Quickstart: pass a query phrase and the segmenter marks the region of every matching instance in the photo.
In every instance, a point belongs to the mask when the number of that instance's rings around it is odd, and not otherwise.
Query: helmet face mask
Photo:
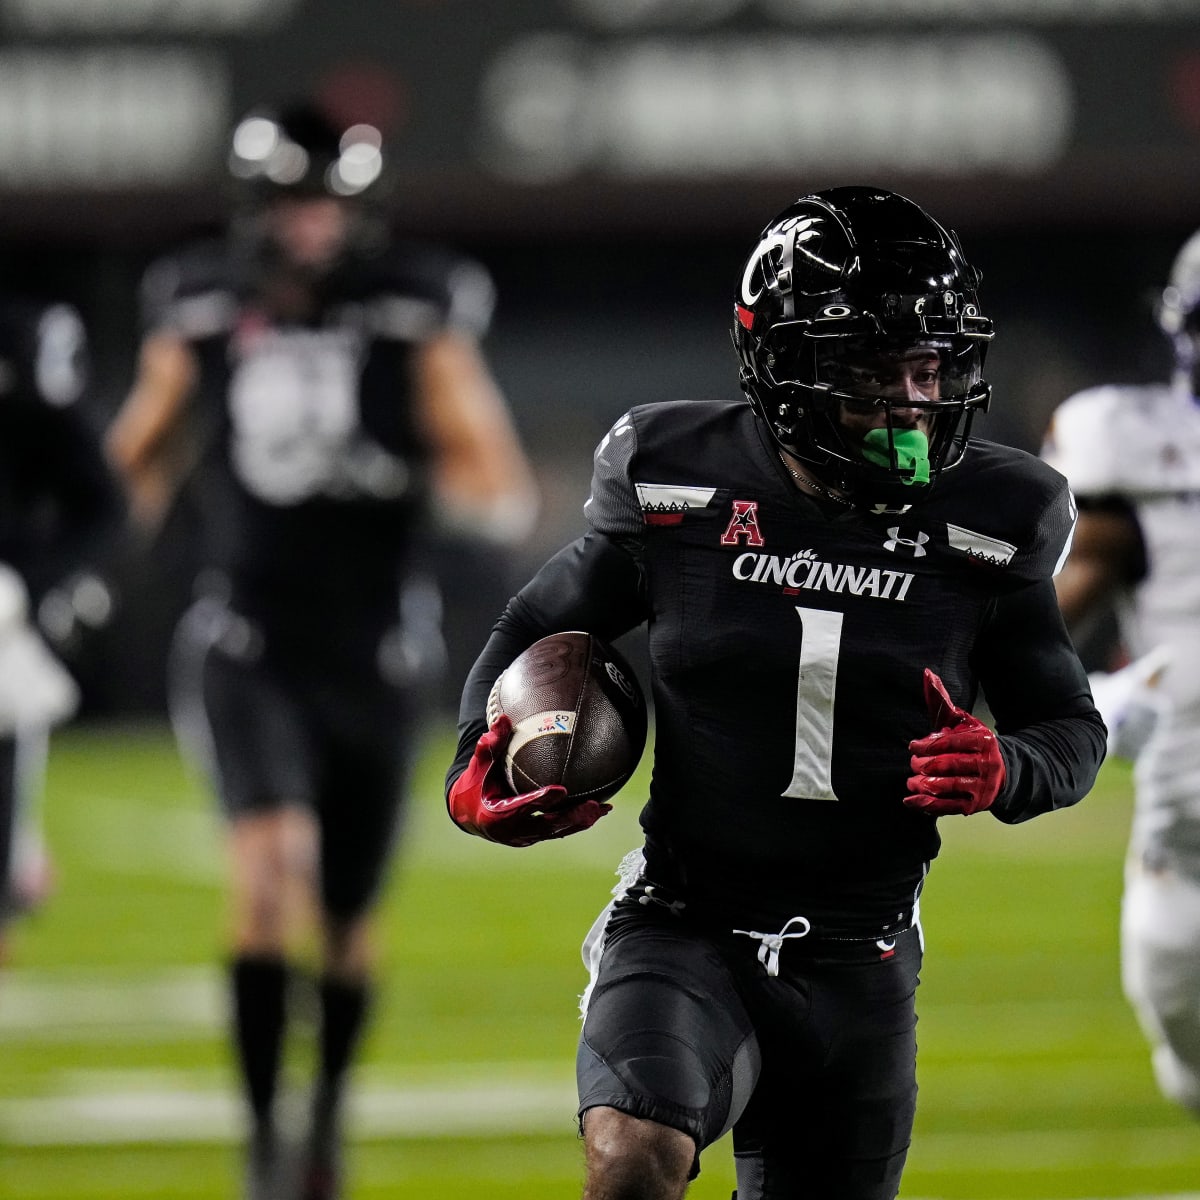
[[[859,504],[888,507],[913,503],[938,476],[961,461],[974,413],[986,409],[991,391],[983,377],[983,362],[992,331],[975,298],[978,274],[967,265],[954,238],[910,201],[878,189],[844,188],[801,198],[766,228],[743,270],[732,335],[741,363],[743,388],[778,444]]]
[[[863,456],[864,440],[873,428],[885,430],[889,461],[886,467],[907,490],[918,482],[912,470],[900,466],[895,451],[895,433],[916,429],[926,436],[931,470],[945,470],[961,459],[974,410],[987,400],[979,346],[971,339],[942,337],[916,340],[871,337],[795,338],[778,327],[767,341],[763,364],[772,389],[778,396],[791,389],[797,398],[795,410],[801,425],[800,434],[778,438],[787,450],[814,465],[813,450],[841,477],[885,465]]]

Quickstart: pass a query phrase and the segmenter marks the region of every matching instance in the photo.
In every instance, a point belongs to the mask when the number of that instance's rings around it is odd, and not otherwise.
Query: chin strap
[[[926,435],[918,429],[892,430],[882,427],[871,430],[863,439],[862,453],[867,462],[890,469],[894,466],[902,473],[902,482],[907,485],[928,483],[930,479],[929,443]]]

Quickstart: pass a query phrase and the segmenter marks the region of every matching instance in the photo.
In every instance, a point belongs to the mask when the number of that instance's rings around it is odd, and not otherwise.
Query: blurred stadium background
[[[793,195],[842,182],[876,183],[906,193],[958,229],[984,275],[984,296],[1000,331],[988,363],[997,396],[987,435],[1035,449],[1053,404],[1091,382],[1153,378],[1169,367],[1150,314],[1175,249],[1200,221],[1200,0],[427,0],[0,0],[0,285],[77,304],[92,335],[97,421],[110,415],[130,382],[138,335],[137,282],[152,256],[223,221],[233,202],[223,163],[229,124],[251,105],[307,93],[386,132],[396,170],[386,214],[399,231],[448,241],[476,255],[495,274],[501,302],[487,349],[538,469],[547,504],[534,539],[514,560],[456,543],[438,550],[451,656],[447,685],[431,702],[428,749],[408,845],[388,899],[388,983],[363,1080],[352,1197],[571,1196],[580,1175],[570,1116],[575,997],[584,980],[574,951],[634,834],[639,779],[607,823],[572,843],[515,854],[456,836],[442,817],[440,784],[459,679],[514,581],[579,527],[592,445],[631,403],[730,394],[738,384],[727,329],[736,270],[757,229]],[[18,931],[13,966],[0,980],[0,1198],[219,1197],[235,1194],[234,1122],[214,962],[222,923],[216,831],[204,791],[177,760],[163,722],[162,661],[168,632],[186,595],[193,534],[185,503],[152,550],[116,564],[117,616],[77,657],[86,708],[55,742],[46,814],[61,876],[53,905]],[[953,827],[928,893],[921,1120],[905,1196],[997,1200],[1200,1194],[1200,1130],[1156,1096],[1138,1030],[1118,991],[1115,927],[1129,798],[1124,767],[1112,763],[1089,802],[1054,822],[1012,831],[991,822]],[[715,1153],[693,1194],[726,1198],[733,1182]]]

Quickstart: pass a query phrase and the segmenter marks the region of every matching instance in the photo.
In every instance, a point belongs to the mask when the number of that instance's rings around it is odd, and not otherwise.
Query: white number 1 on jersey
[[[843,614],[797,607],[802,624],[801,643],[797,687],[793,776],[786,790],[781,794],[785,797],[836,801],[831,774],[833,726],[833,713]]]

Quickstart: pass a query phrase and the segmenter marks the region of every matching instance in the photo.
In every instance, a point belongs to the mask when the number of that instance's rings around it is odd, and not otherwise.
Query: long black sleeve
[[[1012,824],[1077,803],[1088,792],[1105,754],[1106,728],[1092,700],[1086,675],[1073,648],[1059,610],[1052,582],[1046,579],[998,600],[977,644],[974,660],[999,736],[1007,774],[1005,785],[991,810],[999,820]]]
[[[570,630],[584,630],[610,641],[640,624],[648,616],[641,573],[635,557],[617,541],[591,531],[555,554],[507,605],[466,679],[458,719],[459,739],[457,753],[445,779],[447,792],[468,764],[479,738],[486,731],[485,712],[487,698],[496,679],[520,653],[545,635]]]

